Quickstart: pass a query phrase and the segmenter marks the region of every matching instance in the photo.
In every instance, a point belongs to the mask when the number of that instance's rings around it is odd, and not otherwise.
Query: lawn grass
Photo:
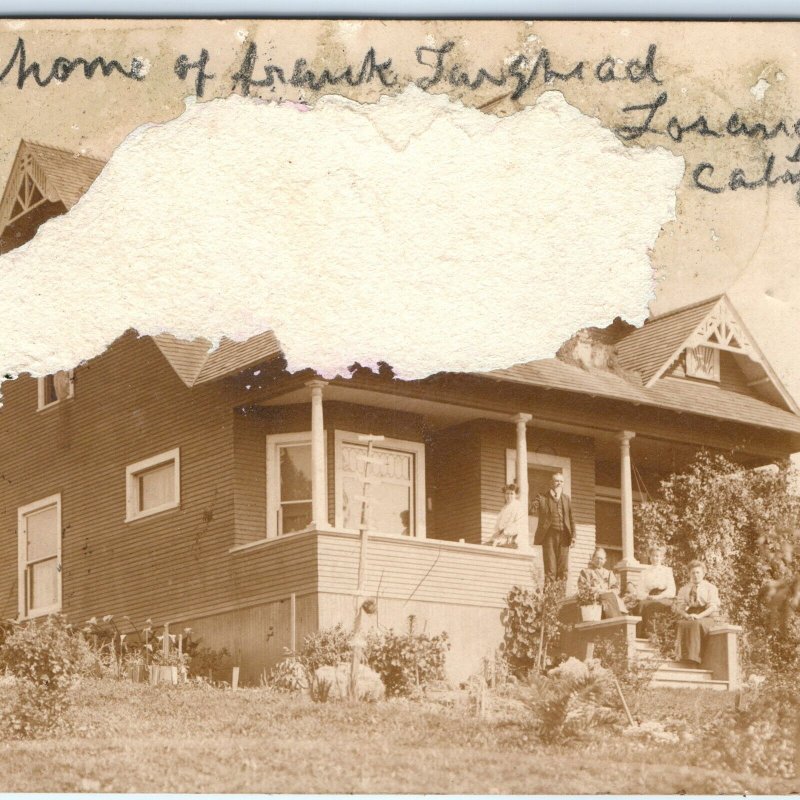
[[[71,733],[43,740],[0,742],[0,791],[31,792],[51,791],[325,793],[564,793],[788,793],[800,789],[799,781],[733,773],[713,766],[692,767],[684,745],[644,746],[615,734],[569,746],[543,746],[531,731],[528,713],[520,704],[496,702],[488,719],[479,719],[467,706],[397,700],[372,704],[312,703],[308,699],[249,688],[236,692],[188,687],[154,687],[106,680],[88,681],[77,690]],[[699,725],[709,712],[732,700],[727,694],[653,689],[642,704],[643,715],[681,707]]]

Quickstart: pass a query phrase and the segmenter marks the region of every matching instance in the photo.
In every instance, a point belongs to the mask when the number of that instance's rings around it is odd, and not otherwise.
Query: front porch
[[[360,535],[351,531],[311,529],[230,549],[230,575],[236,590],[235,604],[210,615],[182,617],[171,624],[191,627],[211,648],[227,647],[242,666],[242,682],[257,683],[261,673],[300,645],[305,635],[340,623],[351,629],[360,596],[377,597],[377,612],[369,624],[404,631],[413,615],[415,629],[434,635],[446,630],[452,646],[447,659],[448,678],[457,684],[479,669],[483,658],[492,656],[503,640],[502,614],[508,591],[514,585],[530,586],[534,579],[532,554],[487,546],[377,534],[369,534],[366,577],[363,590],[358,586]]]

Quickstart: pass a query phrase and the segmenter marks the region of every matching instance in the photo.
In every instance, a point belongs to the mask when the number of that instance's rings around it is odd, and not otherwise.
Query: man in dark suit
[[[566,580],[567,574],[569,549],[575,539],[575,527],[570,497],[563,491],[564,477],[560,471],[552,475],[551,486],[548,492],[538,496],[535,512],[538,516],[538,525],[536,530],[534,543],[543,547],[545,581],[558,580]]]

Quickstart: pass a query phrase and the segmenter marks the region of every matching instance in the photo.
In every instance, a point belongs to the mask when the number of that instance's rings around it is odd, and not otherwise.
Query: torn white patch
[[[134,66],[137,76],[143,78],[150,72],[152,65],[150,60],[144,57],[137,57],[139,56],[133,58],[132,62]]]
[[[141,127],[125,140],[87,194],[70,212],[45,224],[32,242],[0,258],[0,290],[5,302],[0,324],[0,364],[6,372],[48,373],[95,356],[129,327],[147,335],[168,331],[180,337],[245,338],[269,328],[276,332],[292,370],[309,366],[330,377],[356,361],[369,365],[384,359],[404,378],[418,378],[440,370],[486,370],[550,355],[579,327],[608,324],[618,315],[640,324],[654,289],[649,253],[663,224],[675,217],[675,191],[683,175],[683,159],[661,149],[628,148],[598,122],[568,104],[559,92],[546,92],[533,107],[501,119],[412,88],[364,106],[338,96],[322,97],[310,111],[238,97],[187,106],[181,117],[165,125]]]
[[[757,83],[750,88],[750,92],[757,100],[762,101],[764,98],[766,91],[770,88],[770,84],[765,79],[761,78]]]
[[[780,82],[784,81],[786,77],[784,73],[780,71],[776,73],[776,80]]]
[[[244,43],[247,39],[250,33],[245,29],[238,29],[235,33],[235,38],[237,38],[240,43]]]
[[[711,241],[716,242],[720,240],[720,237],[712,227],[711,232]]]

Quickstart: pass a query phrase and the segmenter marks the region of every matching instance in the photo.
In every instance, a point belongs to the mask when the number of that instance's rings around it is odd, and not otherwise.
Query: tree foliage
[[[783,669],[798,659],[797,646],[800,642],[788,627],[778,632],[770,622],[770,613],[765,594],[773,577],[775,559],[792,547],[795,530],[800,520],[800,499],[791,489],[794,474],[787,464],[770,469],[747,469],[720,455],[701,452],[686,470],[663,481],[657,497],[641,504],[636,511],[637,538],[644,551],[653,543],[667,547],[667,563],[673,567],[679,586],[688,580],[687,564],[694,559],[705,561],[708,579],[719,588],[724,617],[744,628],[743,655],[752,664]],[[786,569],[797,572],[791,562]]]

